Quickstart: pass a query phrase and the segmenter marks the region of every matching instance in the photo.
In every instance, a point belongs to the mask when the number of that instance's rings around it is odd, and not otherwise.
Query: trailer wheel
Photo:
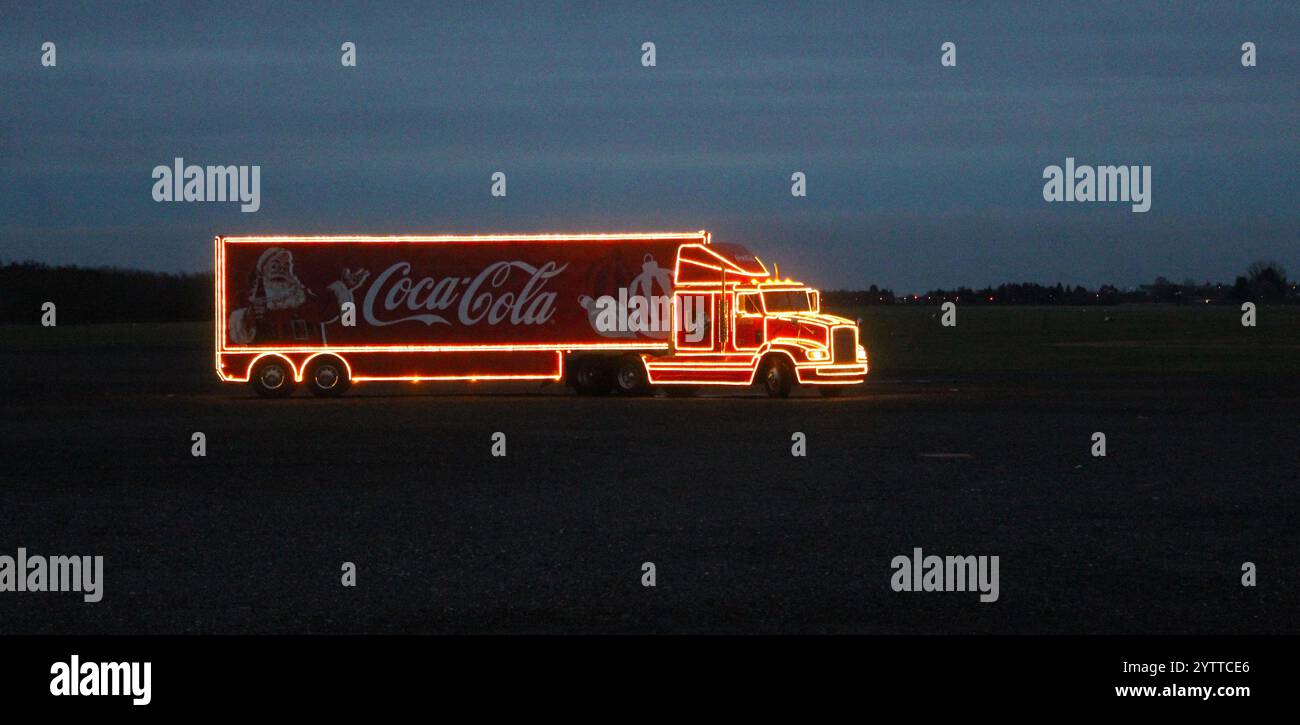
[[[620,394],[635,396],[641,396],[650,392],[650,386],[645,366],[640,357],[636,355],[627,355],[619,359],[615,367],[614,380],[616,388]]]
[[[780,355],[774,355],[769,357],[760,370],[760,378],[764,388],[770,398],[787,398],[794,384],[795,372],[792,365],[788,359]]]
[[[308,389],[315,397],[336,397],[343,394],[350,387],[351,382],[346,365],[339,358],[331,356],[322,356],[314,359],[303,377]]]
[[[614,386],[614,377],[610,366],[602,359],[595,357],[584,357],[575,360],[569,376],[569,383],[579,395],[591,395],[596,396],[608,394]]]
[[[293,391],[295,384],[292,367],[284,359],[277,357],[266,357],[253,368],[249,380],[250,384],[259,396],[270,398],[280,398],[289,396]]]

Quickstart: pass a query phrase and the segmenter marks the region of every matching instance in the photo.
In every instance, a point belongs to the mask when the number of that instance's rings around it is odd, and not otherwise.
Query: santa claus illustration
[[[353,294],[365,281],[369,273],[366,269],[351,270],[343,268],[338,279],[322,285],[323,290],[319,295],[310,279],[305,284],[295,273],[292,252],[280,247],[270,247],[261,254],[253,271],[250,289],[244,298],[249,304],[231,311],[228,323],[229,338],[236,344],[272,342],[308,342],[327,343],[326,326],[339,320],[343,304],[354,301]]]

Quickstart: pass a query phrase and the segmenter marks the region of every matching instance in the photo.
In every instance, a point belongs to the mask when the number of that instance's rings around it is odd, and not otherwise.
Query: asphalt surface
[[[1,349],[0,554],[104,555],[104,599],[93,605],[70,593],[0,593],[0,633],[596,632],[1133,633],[1300,633],[1297,459],[1300,443],[1300,382],[1288,377],[996,375],[954,378],[878,377],[843,399],[804,394],[780,402],[723,388],[692,399],[580,399],[561,387],[426,384],[359,387],[340,400],[258,400],[241,386],[215,383],[207,350],[164,345],[132,351],[109,347],[67,352]],[[998,555],[999,601],[982,605],[976,593],[892,592],[890,560],[919,546],[927,554]],[[1092,432],[1106,433],[1108,456],[1091,457]],[[344,561],[357,564],[357,587],[340,586]],[[807,458],[790,455],[795,431],[807,435]],[[489,454],[495,431],[506,433],[507,457]],[[1242,587],[1241,565],[1257,565],[1258,586]],[[641,586],[643,561],[656,564],[656,587]],[[191,456],[193,432],[206,434],[206,457]]]

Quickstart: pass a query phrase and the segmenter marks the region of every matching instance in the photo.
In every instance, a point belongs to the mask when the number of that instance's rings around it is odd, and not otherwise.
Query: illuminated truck
[[[355,383],[373,381],[563,380],[579,394],[645,395],[660,387],[671,395],[689,395],[701,386],[761,386],[772,397],[786,397],[795,385],[814,386],[828,396],[864,381],[869,365],[854,322],[820,312],[820,293],[792,280],[777,279],[759,259],[738,244],[714,244],[704,231],[689,233],[455,236],[220,236],[215,241],[215,365],[222,381],[249,383],[260,396],[287,397],[300,384],[317,396],[338,396]]]

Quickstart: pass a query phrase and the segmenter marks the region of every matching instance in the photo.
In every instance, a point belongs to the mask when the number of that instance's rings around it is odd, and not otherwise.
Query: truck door
[[[736,297],[734,347],[738,350],[750,350],[759,348],[764,343],[764,318],[757,292],[739,292]]]

